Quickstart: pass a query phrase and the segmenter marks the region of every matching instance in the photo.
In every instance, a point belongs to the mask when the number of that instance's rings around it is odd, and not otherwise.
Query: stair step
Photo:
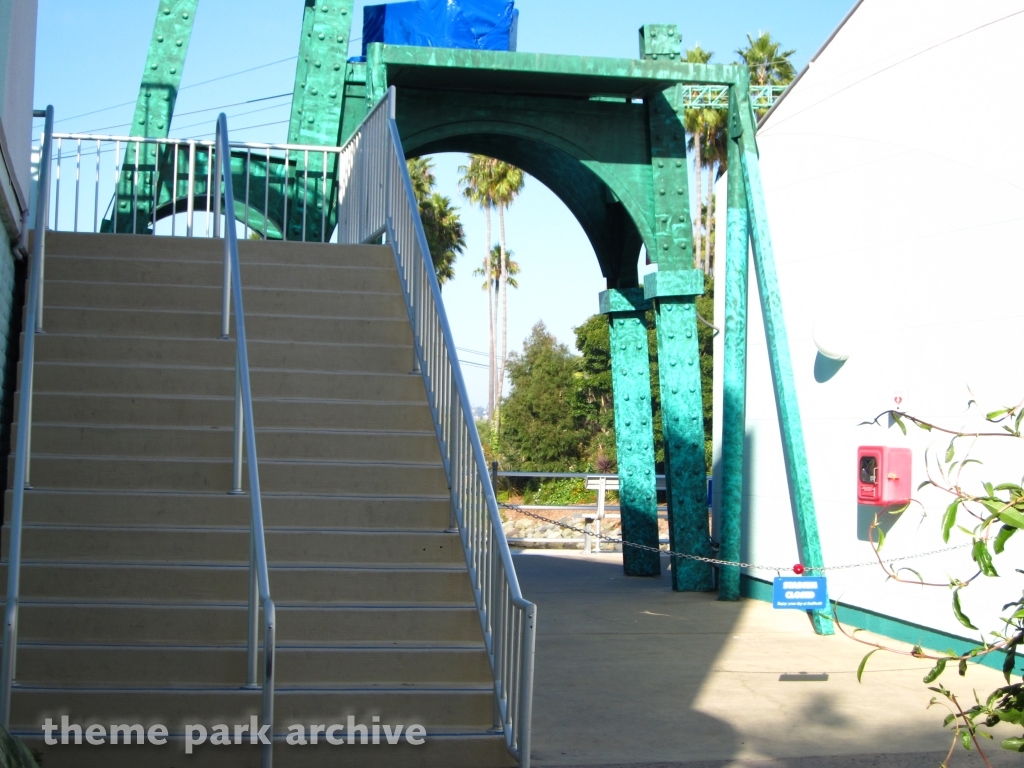
[[[141,260],[130,257],[83,257],[48,255],[46,266],[47,276],[55,280],[186,286],[223,286],[223,264],[207,261],[195,261],[182,256],[164,260],[153,259]],[[343,265],[318,265],[275,263],[240,263],[243,286],[272,287],[284,289],[306,289],[386,292],[400,290],[395,268],[358,267]]]
[[[251,514],[249,495],[178,493],[35,489],[26,491],[24,517],[27,522],[36,523],[92,525],[116,525],[249,526]],[[356,528],[441,530],[448,526],[450,518],[450,500],[448,494],[431,498],[423,495],[405,498],[377,495],[365,497],[338,495],[282,495],[263,493],[263,511],[265,524],[269,527],[296,526],[304,528],[339,529]],[[6,492],[4,509],[9,520],[12,498],[10,490]]]
[[[183,605],[178,603],[128,602],[95,603],[22,600],[19,613],[19,640],[25,642],[106,644],[117,643],[150,644],[233,644],[245,641],[248,612],[244,595],[236,603]],[[277,641],[283,644],[291,642],[320,643],[369,642],[471,643],[480,641],[481,629],[475,606],[423,606],[297,605],[277,604]]]
[[[147,394],[208,396],[232,396],[235,383],[235,370],[233,366],[210,367],[157,365],[38,362],[35,367],[35,392],[74,392],[84,394]],[[424,393],[422,377],[418,374],[336,372],[250,368],[250,380],[254,397],[286,397],[292,399],[314,399],[406,401],[422,401]]]
[[[52,256],[93,257],[105,258],[128,257],[139,261],[185,258],[191,260],[223,263],[223,241],[210,238],[192,238],[188,239],[139,235],[106,235],[48,232],[46,241],[48,258]],[[385,268],[394,268],[395,260],[390,247],[375,245],[353,245],[239,240],[239,256],[242,264],[263,262],[297,264],[359,266]]]
[[[42,423],[57,423],[87,425],[163,426],[233,428],[234,398],[143,395],[120,395],[36,392],[33,399],[33,420]],[[344,429],[406,432],[433,430],[433,422],[426,402],[364,402],[344,400],[274,399],[253,397],[254,422],[264,428],[308,429]]]
[[[446,727],[442,731],[430,728],[425,743],[418,746],[408,745],[403,738],[400,745],[332,746],[324,742],[322,733],[318,745],[289,746],[284,743],[284,729],[278,736],[273,748],[275,764],[295,768],[365,768],[370,765],[391,768],[511,768],[518,763],[507,753],[503,734],[496,732]],[[97,764],[109,768],[174,768],[186,762],[182,737],[172,737],[166,746],[146,745],[127,748],[120,746],[46,746],[36,725],[32,730],[12,731],[42,756],[45,766],[57,765],[67,768],[94,768]],[[196,768],[252,768],[260,763],[259,746],[218,747],[207,744],[194,747],[194,754],[187,756],[187,764]],[[334,722],[322,716],[318,721]]]
[[[70,722],[135,723],[143,712],[153,721],[163,723],[180,734],[185,723],[208,722],[244,723],[260,712],[261,691],[241,688],[242,678],[237,686],[134,689],[130,688],[42,687],[19,686],[12,702],[11,722],[13,728],[38,729],[48,713],[58,712],[68,715]],[[275,723],[321,723],[328,713],[344,722],[347,715],[353,715],[357,722],[370,723],[372,715],[380,715],[382,722],[407,724],[416,723],[442,729],[453,724],[484,730],[491,725],[493,713],[493,685],[467,684],[441,686],[333,686],[328,689],[278,687],[275,692]]]
[[[222,306],[222,286],[164,286],[145,284],[106,283],[52,280],[48,278],[45,285],[45,304],[58,306],[106,309],[217,312]],[[399,292],[376,292],[305,290],[251,287],[243,288],[245,314],[301,314],[311,316],[336,317],[342,312],[350,317],[404,319],[408,323],[408,316],[404,300]]]
[[[249,560],[250,528],[196,528],[47,526],[25,525],[23,531],[22,556],[27,560],[73,562],[132,562],[243,563]],[[384,535],[379,531],[333,531],[288,528],[266,530],[267,559],[274,564],[460,564],[464,556],[458,535],[453,533],[417,531],[391,531]],[[9,541],[5,525],[0,550],[6,558]]]
[[[32,446],[34,453],[97,456],[109,455],[206,458],[223,459],[233,454],[233,429],[225,427],[215,428],[141,427],[37,423],[33,424]],[[435,432],[381,432],[350,430],[294,430],[257,428],[256,437],[260,460],[319,459],[326,461],[358,460],[426,463],[440,461]]]
[[[21,594],[24,599],[51,600],[57,599],[122,600],[182,600],[200,602],[235,600],[248,593],[249,564],[223,565],[183,561],[178,563],[133,562],[56,563],[51,560],[24,560],[21,571]],[[284,602],[314,602],[436,604],[472,604],[473,598],[468,574],[462,563],[400,563],[392,566],[326,565],[270,565],[269,573],[273,597]],[[6,570],[0,573],[0,590],[6,589]]]
[[[235,340],[80,335],[47,333],[37,336],[36,353],[38,362],[159,364],[190,367],[203,366],[234,368],[236,345]],[[249,340],[247,345],[250,369],[280,368],[294,370],[339,372],[343,371],[409,374],[412,369],[412,347],[398,345],[346,344]]]
[[[32,456],[31,479],[34,484],[48,488],[81,488],[131,490],[202,491],[230,491],[232,487],[232,463],[230,459],[144,458],[127,457],[63,456],[39,454]],[[260,483],[268,492],[287,493],[341,492],[368,496],[385,487],[394,495],[438,495],[448,492],[447,479],[439,461],[427,464],[395,463],[287,461],[262,459],[259,465]],[[12,479],[14,457],[9,458],[9,475]],[[248,481],[243,476],[243,488]]]
[[[247,652],[244,645],[203,647],[191,646],[158,646],[21,644],[18,653],[18,678],[34,685],[94,685],[144,687],[164,685],[172,678],[176,684],[203,685],[236,685],[245,678]],[[472,684],[487,686],[492,684],[489,665],[483,645],[458,647],[363,645],[354,646],[278,646],[275,655],[277,685],[283,687],[299,685],[322,685],[326,679],[343,686],[378,684]]]
[[[218,338],[221,332],[221,312],[211,307],[208,312],[186,311],[126,309],[103,309],[55,306],[48,301],[44,316],[47,333],[96,334],[110,336],[147,336],[189,338]],[[246,308],[246,330],[250,340],[290,340],[301,339],[342,343],[362,343],[411,345],[408,318],[350,317],[345,314],[346,307],[337,307],[337,316],[323,317],[302,315],[256,314]],[[233,319],[230,332],[234,336]]]

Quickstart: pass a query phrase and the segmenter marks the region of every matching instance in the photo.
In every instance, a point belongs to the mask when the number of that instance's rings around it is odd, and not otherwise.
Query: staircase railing
[[[231,156],[226,114],[221,113],[217,119],[216,156],[213,190],[220,190],[223,178],[229,180],[223,187],[224,210],[229,213],[224,226],[224,264],[222,338],[229,338],[232,298],[234,302],[236,346],[236,372],[233,471],[233,493],[243,493],[243,449],[248,476],[251,507],[247,663],[247,686],[257,686],[258,664],[257,660],[259,608],[263,608],[264,626],[262,703],[262,726],[269,726],[270,743],[262,746],[262,768],[271,768],[273,756],[273,736],[276,626],[275,608],[270,591],[252,402],[236,225],[234,218],[230,215],[235,209],[231,178]],[[214,237],[220,237],[222,195],[214,193]]]
[[[375,107],[343,149],[339,178],[339,243],[369,243],[383,238],[394,250],[413,333],[416,364],[424,379],[451,493],[452,514],[462,540],[495,685],[497,727],[503,730],[508,750],[524,768],[529,768],[537,606],[522,597],[460,368],[454,344],[412,188],[395,119],[395,91],[392,86],[384,100]]]
[[[7,585],[2,655],[0,666],[0,723],[9,730],[11,694],[16,668],[24,494],[30,475],[31,430],[35,345],[35,334],[42,332],[42,312],[46,227],[48,218],[50,155],[53,138],[54,109],[49,105],[45,111],[33,111],[33,117],[45,117],[44,135],[40,159],[37,203],[23,330],[24,340],[18,389],[20,394],[18,413],[9,543]]]

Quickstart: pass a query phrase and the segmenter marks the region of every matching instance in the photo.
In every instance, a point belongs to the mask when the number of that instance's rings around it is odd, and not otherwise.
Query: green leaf
[[[955,453],[955,442],[956,436],[951,441],[945,455],[945,461],[947,464],[953,460]]]
[[[858,682],[862,682],[862,676],[869,658],[880,649],[876,648],[867,653],[863,658],[860,663],[857,670],[857,678]]]
[[[907,431],[904,423],[901,416],[898,413],[892,412],[890,414],[895,423],[899,426],[903,434],[906,435]]]
[[[1007,739],[1001,741],[1001,747],[1006,750],[1020,752],[1024,752],[1024,737],[1018,737]]]
[[[961,743],[964,749],[970,751],[972,747],[972,742],[970,732],[967,730],[961,730],[960,733],[960,737]]]
[[[985,418],[990,421],[992,421],[1001,417],[1008,413],[1012,409],[1006,408],[987,413]]]
[[[998,577],[998,573],[994,567],[987,544],[984,540],[975,540],[972,551],[972,557],[979,567],[984,575],[988,577]]]
[[[1002,667],[1002,673],[1007,682],[1010,683],[1010,679],[1016,662],[1016,644],[1010,644],[1007,648]]]
[[[887,513],[893,515],[897,515],[901,514],[907,510],[910,506],[911,502],[907,502],[893,507],[889,509],[887,509]]]
[[[961,607],[959,596],[959,589],[954,591],[952,601],[954,614],[960,623],[966,627],[974,630],[978,629],[964,613]]]
[[[881,550],[884,545],[885,539],[885,533],[882,528],[876,527],[875,531],[876,530],[878,534],[877,550]]]
[[[961,677],[966,676],[967,670],[967,659],[964,658],[960,660],[958,668],[958,672]]]
[[[1009,526],[1004,524],[1001,528],[994,541],[994,550],[997,554],[1001,554],[1004,550],[1005,545],[1009,538],[1014,534],[1017,529],[1016,527]]]
[[[925,431],[932,431],[932,426],[926,423],[918,421],[913,422],[921,429]]]
[[[943,541],[948,543],[950,532],[956,521],[957,510],[962,500],[958,498],[951,503],[947,508],[942,519],[942,531]]]
[[[903,567],[899,569],[899,572],[908,571],[915,575],[918,579],[923,586],[924,582],[923,576],[919,572],[912,568],[908,567]]]
[[[983,482],[983,486],[989,496],[995,496],[995,491],[994,491],[992,483],[988,482]],[[968,462],[966,461],[963,463],[965,464]]]
[[[919,491],[925,487],[933,484],[931,480],[926,480],[919,484],[918,488],[916,489]]]
[[[997,513],[999,520],[1005,524],[1018,528],[1024,528],[1024,514],[1013,508],[1009,507]]]
[[[944,672],[946,664],[946,659],[939,659],[935,665],[923,679],[924,684],[932,683]]]

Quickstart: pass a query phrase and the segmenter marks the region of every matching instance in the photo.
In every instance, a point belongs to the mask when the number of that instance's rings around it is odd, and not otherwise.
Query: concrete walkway
[[[951,745],[951,733],[941,727],[945,711],[925,709],[932,694],[921,681],[931,664],[879,651],[869,662],[862,685],[856,681],[856,669],[867,648],[842,636],[816,637],[802,612],[773,610],[769,604],[750,600],[730,604],[718,602],[713,594],[672,593],[666,569],[660,579],[624,578],[619,554],[582,556],[579,552],[516,550],[515,563],[525,597],[539,604],[532,762],[540,768],[559,766],[674,768],[937,768]],[[986,693],[1004,683],[997,671],[972,665],[965,680],[951,668],[940,680],[966,702],[973,703],[972,687]],[[1023,766],[1024,756],[1005,752],[989,741],[985,750],[993,766]],[[779,675],[800,672],[829,674],[826,682],[782,682]],[[983,766],[976,752],[966,753],[958,746],[952,766]]]

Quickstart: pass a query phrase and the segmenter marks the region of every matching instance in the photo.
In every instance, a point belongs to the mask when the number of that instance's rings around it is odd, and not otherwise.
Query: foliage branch
[[[918,491],[930,486],[950,498],[940,522],[943,540],[948,543],[954,530],[967,537],[976,572],[968,578],[948,577],[947,582],[927,582],[916,570],[890,567],[883,562],[880,552],[886,538],[879,521],[882,514],[901,514],[909,505],[879,512],[870,528],[869,539],[887,578],[925,586],[949,588],[952,592],[951,609],[958,622],[971,631],[980,631],[962,607],[961,592],[981,577],[999,578],[994,559],[1003,553],[1008,540],[1024,527],[1024,488],[1021,484],[981,482],[978,490],[971,490],[963,473],[968,466],[983,464],[971,454],[978,442],[995,439],[1022,439],[1021,427],[1024,422],[1024,402],[983,414],[986,422],[999,428],[983,432],[948,428],[900,411],[887,409],[867,425],[891,419],[906,436],[908,424],[926,432],[951,436],[941,457],[929,448],[925,456],[928,478],[918,486]],[[938,696],[932,697],[929,707],[939,705],[950,711],[943,723],[954,728],[954,740],[942,767],[948,767],[958,742],[967,750],[975,748],[986,766],[993,768],[981,745],[981,740],[994,738],[986,729],[1004,723],[1024,729],[1024,680],[1012,682],[1019,647],[1024,647],[1024,595],[1003,605],[997,628],[980,637],[979,644],[965,652],[928,653],[918,644],[908,651],[891,648],[856,636],[860,630],[847,631],[835,613],[836,624],[845,635],[872,648],[862,659],[856,674],[860,682],[869,658],[880,650],[935,662],[923,681]],[[961,678],[967,675],[968,663],[998,652],[1004,654],[1002,672],[1007,684],[990,692],[983,702],[974,692],[975,704],[965,710],[953,692],[937,681],[950,664],[956,667]],[[1024,753],[1024,733],[1000,741],[1002,749]],[[978,407],[972,399],[969,406]]]

